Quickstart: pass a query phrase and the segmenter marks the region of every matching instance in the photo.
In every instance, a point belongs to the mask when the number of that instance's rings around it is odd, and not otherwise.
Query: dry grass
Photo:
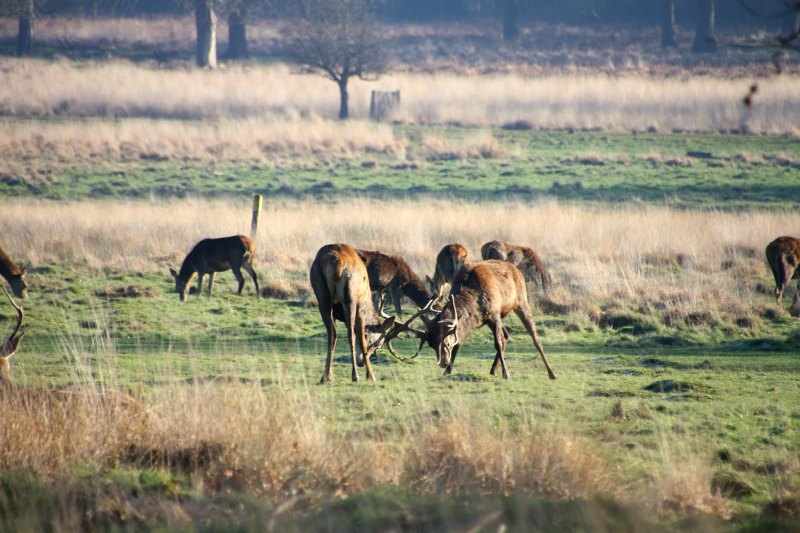
[[[453,122],[484,125],[524,120],[539,128],[600,128],[619,131],[654,129],[660,131],[737,129],[745,125],[753,132],[795,132],[800,119],[800,101],[795,90],[797,79],[791,76],[762,80],[752,116],[746,118],[741,100],[749,85],[746,81],[715,78],[665,79],[636,74],[619,76],[566,74],[533,77],[515,74],[475,75],[397,73],[386,76],[376,83],[354,81],[351,90],[351,108],[354,118],[366,118],[371,89],[400,89],[403,105],[394,118],[415,123],[438,123]],[[6,82],[0,88],[0,113],[12,116],[100,116],[164,118],[245,118],[315,116],[336,117],[339,96],[334,85],[320,77],[294,73],[286,66],[238,66],[216,71],[156,68],[120,62],[78,64],[65,61],[1,60],[0,69]]]
[[[594,208],[548,203],[480,203],[432,201],[403,202],[356,199],[348,202],[291,201],[267,206],[265,222],[258,239],[260,270],[265,273],[267,287],[271,283],[285,292],[298,288],[286,279],[303,277],[318,247],[329,242],[347,242],[361,247],[402,254],[419,274],[432,273],[436,252],[447,242],[463,242],[476,258],[482,243],[497,238],[533,246],[542,256],[555,281],[549,302],[599,321],[605,313],[631,310],[661,316],[664,324],[711,324],[722,315],[734,320],[743,319],[757,331],[760,320],[751,314],[762,306],[762,292],[773,283],[762,254],[766,244],[779,235],[800,233],[800,215],[790,212],[692,212],[660,207]],[[64,203],[30,200],[12,200],[1,203],[0,226],[4,246],[19,260],[32,265],[57,264],[82,264],[94,269],[108,268],[152,272],[178,261],[199,238],[249,232],[249,207],[246,203],[192,200],[170,202],[104,201]]]
[[[14,162],[37,161],[100,162],[148,159],[268,161],[312,156],[316,159],[343,158],[370,153],[387,153],[399,157],[405,153],[406,141],[397,137],[389,126],[361,121],[339,122],[319,119],[294,117],[281,120],[244,119],[240,120],[226,119],[209,123],[178,121],[133,119],[124,121],[84,120],[51,123],[33,122],[0,122],[0,157],[9,169]]]

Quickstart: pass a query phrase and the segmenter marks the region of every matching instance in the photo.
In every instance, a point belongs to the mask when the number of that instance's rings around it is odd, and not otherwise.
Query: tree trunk
[[[243,13],[239,11],[235,11],[229,15],[228,24],[228,44],[227,57],[232,60],[243,59],[247,58],[248,54],[248,44],[247,40],[245,19]]]
[[[344,120],[349,119],[349,103],[348,82],[348,78],[344,77],[338,82],[340,94],[340,104],[339,119]]]
[[[661,43],[663,48],[673,48],[677,46],[677,43],[675,37],[675,0],[664,0],[664,15],[662,23],[662,41]]]
[[[196,36],[196,62],[199,67],[215,68],[217,64],[216,29],[216,15],[214,12],[211,0],[195,0]]]
[[[17,51],[17,56],[23,56],[30,55],[32,48],[32,43],[33,21],[35,15],[34,0],[25,0],[22,6],[18,22]]]
[[[792,8],[790,14],[787,14],[782,32],[783,37],[791,38],[792,36],[796,37],[800,28],[800,6]]]
[[[504,0],[503,25],[503,37],[505,41],[513,41],[519,36],[518,19],[518,9],[517,0]]]
[[[693,52],[704,53],[713,52],[717,51],[717,40],[715,34],[715,0],[701,0],[700,5],[701,12],[698,17],[693,48]]]

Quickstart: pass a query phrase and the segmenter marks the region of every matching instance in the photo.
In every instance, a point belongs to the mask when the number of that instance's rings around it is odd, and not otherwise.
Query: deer
[[[776,286],[775,291],[777,305],[781,305],[784,291],[792,279],[800,279],[800,244],[800,239],[788,236],[781,236],[769,243],[765,250],[767,259],[774,277]],[[795,294],[792,306],[794,308],[800,307],[800,282],[798,282],[798,290]]]
[[[332,379],[333,354],[337,340],[334,320],[338,319],[346,324],[351,356],[351,375],[353,383],[359,380],[357,366],[365,366],[367,381],[375,381],[370,361],[371,356],[387,341],[386,335],[395,322],[395,317],[382,318],[376,313],[373,303],[366,266],[355,248],[346,244],[329,244],[320,248],[311,266],[309,274],[310,283],[316,297],[321,318],[326,328],[328,341],[326,362],[320,384],[330,383]]]
[[[428,289],[419,277],[402,257],[394,255],[389,255],[376,251],[358,249],[357,253],[366,266],[375,307],[381,315],[385,317],[383,312],[385,294],[388,290],[395,308],[396,315],[402,315],[401,301],[403,296],[410,298],[418,307],[422,307],[430,300],[431,295]]]
[[[543,263],[538,255],[533,249],[529,247],[511,244],[503,241],[495,240],[484,243],[481,249],[481,255],[483,260],[490,260],[490,259],[507,261],[515,265],[523,274],[527,281],[535,281],[539,278],[543,290],[547,292],[551,284],[552,280]]]
[[[175,281],[175,289],[179,294],[181,303],[185,301],[188,287],[194,277],[198,276],[197,294],[201,294],[204,275],[209,274],[209,279],[207,293],[211,296],[215,273],[232,270],[238,282],[237,294],[241,295],[245,284],[245,279],[241,272],[242,268],[251,276],[254,286],[257,299],[260,292],[257,275],[253,265],[255,258],[255,242],[244,234],[219,238],[209,238],[199,241],[186,256],[179,271],[169,268],[170,272]]]
[[[445,295],[444,285],[452,284],[458,273],[469,263],[468,252],[466,248],[462,245],[457,243],[453,243],[444,246],[437,255],[435,270],[433,278],[426,276],[427,281],[431,292],[441,298]]]
[[[10,358],[14,356],[25,333],[22,326],[24,317],[24,310],[15,302],[13,298],[3,286],[2,290],[17,314],[17,319],[16,324],[12,332],[0,347],[0,387],[11,384],[11,377]]]
[[[26,297],[28,287],[25,278],[26,273],[25,268],[19,267],[0,246],[0,273],[7,281],[16,297],[22,299]]]
[[[492,330],[496,353],[489,374],[494,375],[499,364],[504,379],[511,379],[505,360],[505,351],[509,336],[503,325],[503,319],[513,311],[522,322],[532,339],[534,345],[541,357],[549,378],[557,379],[547,360],[536,329],[528,299],[524,278],[521,272],[508,261],[488,260],[474,263],[464,268],[455,281],[451,291],[449,301],[433,320],[429,320],[421,313],[412,317],[421,316],[426,326],[425,331],[410,327],[410,321],[396,324],[386,337],[389,341],[403,331],[411,332],[420,339],[420,350],[425,343],[435,350],[438,365],[444,369],[444,375],[451,374],[456,356],[462,344],[474,330],[486,324]]]

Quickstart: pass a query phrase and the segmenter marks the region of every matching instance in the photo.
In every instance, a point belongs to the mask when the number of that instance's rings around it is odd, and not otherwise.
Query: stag
[[[18,266],[7,254],[1,247],[0,249],[0,273],[8,282],[15,296],[22,299],[26,298],[27,290],[27,284],[24,278],[26,273],[24,268]]]
[[[309,275],[311,284],[317,300],[320,314],[327,331],[328,349],[324,372],[320,384],[332,381],[333,354],[336,342],[335,318],[343,321],[347,328],[350,347],[352,368],[352,381],[359,381],[357,366],[365,366],[367,379],[371,381],[375,380],[370,361],[370,356],[384,344],[387,332],[394,324],[394,317],[389,317],[382,321],[373,307],[370,288],[366,266],[354,248],[346,244],[331,244],[322,247],[318,252],[311,266]]]
[[[556,378],[547,360],[537,333],[529,304],[523,274],[513,265],[505,261],[489,260],[475,263],[465,268],[455,280],[448,304],[433,320],[427,320],[421,315],[426,324],[425,332],[412,328],[408,322],[396,325],[387,336],[389,340],[403,331],[409,331],[420,337],[420,349],[425,342],[436,351],[439,366],[445,369],[444,374],[450,374],[459,348],[472,332],[483,325],[487,325],[493,333],[496,352],[490,374],[495,375],[498,364],[501,368],[503,378],[508,379],[510,375],[505,360],[505,352],[508,336],[503,324],[503,318],[513,311],[523,323],[541,357],[550,379]]]
[[[11,334],[0,347],[0,386],[11,384],[10,358],[15,354],[19,346],[19,344],[25,333],[22,327],[24,313],[22,309],[3,286],[2,289],[9,301],[11,305],[15,310],[17,315],[17,319],[15,327]]]
[[[507,261],[516,266],[523,274],[527,281],[536,281],[538,277],[544,291],[548,290],[551,283],[551,278],[539,256],[532,248],[528,247],[510,244],[506,242],[497,240],[486,242],[481,248],[482,260],[488,260],[492,259],[497,260]]]
[[[197,294],[201,293],[204,275],[209,274],[208,295],[211,296],[215,273],[232,270],[238,282],[237,294],[241,294],[246,281],[241,272],[242,268],[249,273],[254,283],[257,298],[260,291],[256,272],[252,266],[255,259],[255,243],[248,236],[240,235],[227,237],[201,240],[192,249],[185,258],[179,272],[170,267],[170,272],[175,280],[175,287],[180,296],[181,302],[185,301],[188,287],[194,276],[198,276]]]
[[[800,264],[800,239],[787,236],[782,236],[769,243],[766,249],[766,256],[775,280],[776,287],[775,292],[777,303],[781,305],[784,291],[792,279],[800,279],[800,269],[797,268]],[[795,295],[792,306],[794,308],[800,307],[800,289]]]
[[[433,278],[426,276],[431,292],[441,298],[444,294],[444,286],[448,284],[452,285],[457,275],[468,263],[468,253],[466,248],[462,245],[457,243],[452,243],[444,246],[437,255],[435,271]]]
[[[358,255],[364,262],[367,269],[370,287],[374,297],[375,308],[383,315],[385,293],[390,292],[397,316],[402,314],[401,302],[403,295],[409,298],[419,307],[423,307],[431,298],[430,292],[425,285],[404,259],[399,256],[392,256],[375,251],[357,250]]]

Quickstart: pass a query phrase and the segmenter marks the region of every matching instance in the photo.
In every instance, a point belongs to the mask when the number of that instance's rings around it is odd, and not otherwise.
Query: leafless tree
[[[779,74],[783,71],[785,57],[787,52],[800,53],[800,0],[783,0],[784,8],[777,12],[769,13],[754,9],[746,0],[739,0],[739,4],[753,16],[766,19],[783,19],[783,26],[780,34],[776,36],[770,36],[756,43],[738,44],[732,45],[741,48],[773,51],[773,62]]]
[[[298,23],[290,31],[290,55],[293,61],[334,81],[339,88],[340,98],[339,118],[343,120],[349,118],[349,102],[348,83],[352,77],[368,80],[375,79],[385,68],[385,60],[378,31],[369,0],[299,0],[300,15]]]

